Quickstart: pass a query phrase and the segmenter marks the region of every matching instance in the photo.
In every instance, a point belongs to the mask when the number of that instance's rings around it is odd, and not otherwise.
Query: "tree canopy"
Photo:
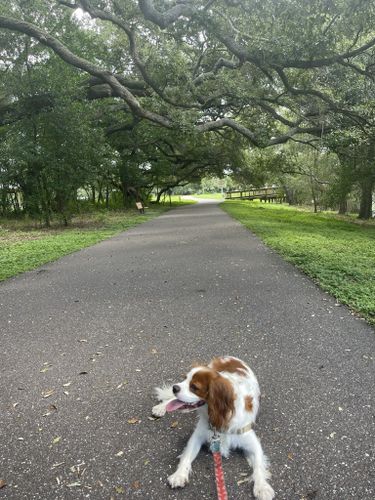
[[[16,122],[24,121],[41,113],[55,113],[65,101],[93,124],[92,140],[97,143],[96,134],[102,133],[106,143],[120,170],[120,179],[149,189],[158,184],[162,190],[205,175],[221,175],[226,171],[242,170],[247,156],[240,151],[283,145],[291,141],[331,150],[342,159],[342,197],[356,181],[373,188],[375,181],[372,153],[374,114],[375,36],[375,4],[369,0],[182,0],[173,1],[135,0],[31,0],[0,0],[1,85],[0,90],[0,122],[9,132]],[[351,168],[345,152],[349,146],[352,152]],[[38,73],[41,81],[39,87],[35,80]],[[347,175],[348,169],[358,175]]]

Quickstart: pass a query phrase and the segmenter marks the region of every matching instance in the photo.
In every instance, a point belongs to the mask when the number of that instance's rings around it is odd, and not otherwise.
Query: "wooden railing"
[[[280,202],[285,201],[285,193],[283,189],[279,187],[263,187],[261,188],[253,188],[246,190],[235,190],[227,191],[226,195],[226,199],[244,199],[253,200],[258,199],[262,201],[278,201]]]

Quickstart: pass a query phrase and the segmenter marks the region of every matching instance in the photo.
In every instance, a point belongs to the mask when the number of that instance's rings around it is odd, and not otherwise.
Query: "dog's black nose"
[[[173,385],[172,389],[174,394],[176,395],[179,391],[180,392],[181,389],[179,385]]]

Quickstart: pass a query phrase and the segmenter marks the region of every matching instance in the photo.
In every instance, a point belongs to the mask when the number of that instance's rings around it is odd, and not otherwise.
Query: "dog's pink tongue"
[[[167,412],[172,412],[179,409],[180,408],[186,404],[184,402],[177,399],[174,399],[167,404],[166,408]]]

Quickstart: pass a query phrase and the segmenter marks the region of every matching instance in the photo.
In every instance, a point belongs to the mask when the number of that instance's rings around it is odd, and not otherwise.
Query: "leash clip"
[[[220,435],[216,429],[213,429],[213,435],[210,440],[210,450],[212,453],[216,453],[220,452],[220,446],[221,444]]]

